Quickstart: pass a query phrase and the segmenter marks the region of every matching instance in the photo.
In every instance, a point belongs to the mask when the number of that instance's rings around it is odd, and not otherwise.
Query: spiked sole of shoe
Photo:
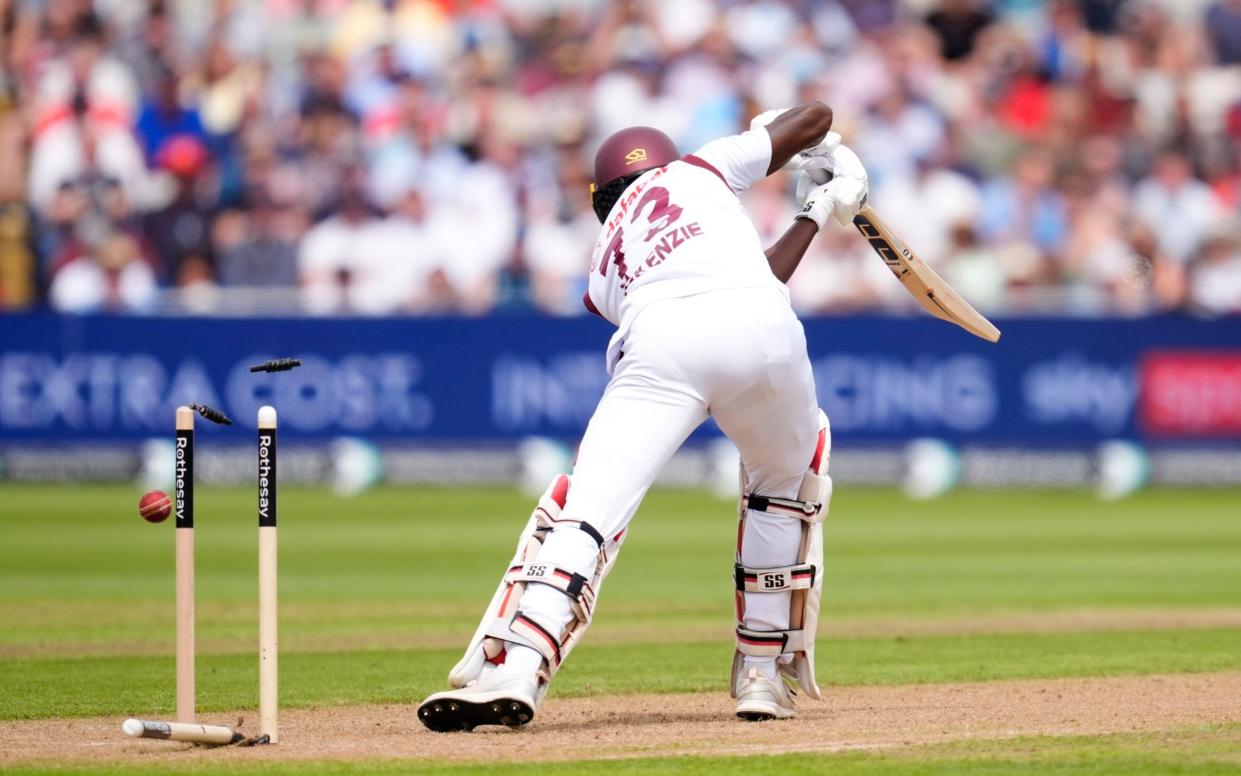
[[[530,722],[534,715],[534,710],[524,701],[511,698],[499,698],[481,702],[467,701],[460,699],[443,698],[428,701],[419,707],[417,714],[421,722],[432,731],[441,732],[468,731],[483,725],[499,725],[509,727],[520,727]]]

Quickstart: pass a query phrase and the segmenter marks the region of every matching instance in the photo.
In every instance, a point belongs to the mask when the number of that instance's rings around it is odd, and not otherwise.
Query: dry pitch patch
[[[1046,679],[885,687],[829,687],[824,702],[802,700],[799,720],[788,722],[744,723],[731,717],[732,703],[725,694],[607,696],[548,701],[532,726],[524,730],[482,729],[473,733],[436,734],[426,731],[415,719],[413,705],[365,705],[288,711],[282,717],[282,743],[274,747],[203,749],[181,744],[126,739],[120,732],[120,717],[0,722],[0,766],[76,762],[199,765],[257,760],[323,760],[426,759],[452,761],[542,761],[686,754],[714,755],[895,749],[921,745],[1045,735],[1060,736],[1160,732],[1200,724],[1241,723],[1241,671],[1109,678]],[[257,722],[251,713],[241,728],[251,734]],[[203,721],[227,722],[221,713]]]

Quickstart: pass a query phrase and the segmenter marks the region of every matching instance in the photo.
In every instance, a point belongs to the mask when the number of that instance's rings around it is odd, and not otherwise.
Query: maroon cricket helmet
[[[591,185],[592,205],[601,222],[605,220],[608,213],[626,187],[642,172],[668,164],[678,159],[680,155],[674,143],[666,134],[655,128],[646,126],[635,126],[618,131],[607,138],[600,146],[595,156],[594,179]]]

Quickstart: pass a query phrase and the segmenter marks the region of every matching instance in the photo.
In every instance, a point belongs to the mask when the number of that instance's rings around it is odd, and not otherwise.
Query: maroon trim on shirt
[[[686,154],[681,160],[691,165],[699,167],[712,173],[716,176],[732,191],[733,190],[719,170],[708,162],[693,154]]]
[[[583,304],[588,311],[600,317],[604,317],[602,315],[589,296],[589,292],[588,291],[583,294]]]

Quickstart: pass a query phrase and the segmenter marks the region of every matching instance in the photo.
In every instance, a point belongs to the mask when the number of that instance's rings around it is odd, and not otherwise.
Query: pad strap
[[[556,637],[534,620],[519,610],[514,616],[509,626],[512,633],[524,639],[531,646],[539,652],[553,669],[558,667],[562,659],[561,646]]]
[[[550,530],[556,530],[566,528],[574,528],[586,533],[601,549],[605,544],[605,538],[589,522],[576,520],[559,518],[560,511],[556,509],[550,509],[541,504],[536,510],[536,514],[541,513],[541,521]]]
[[[772,568],[747,568],[737,564],[735,568],[736,589],[741,592],[762,593],[772,593],[803,589],[813,589],[816,577],[816,567],[812,564],[803,564]]]
[[[774,631],[760,631],[739,627],[736,630],[736,641],[737,651],[745,655],[756,657],[778,657],[782,654],[804,650],[806,646],[804,630]]]
[[[743,508],[775,514],[781,514],[803,520],[807,522],[819,522],[822,518],[822,510],[823,504],[815,501],[805,501],[764,496],[756,494],[749,494],[742,497],[742,504]]]
[[[565,570],[550,564],[535,562],[526,562],[512,565],[504,576],[504,581],[508,583],[536,583],[548,585],[563,593],[575,602],[585,620],[589,621],[592,616],[595,599],[595,591],[585,576]]]

